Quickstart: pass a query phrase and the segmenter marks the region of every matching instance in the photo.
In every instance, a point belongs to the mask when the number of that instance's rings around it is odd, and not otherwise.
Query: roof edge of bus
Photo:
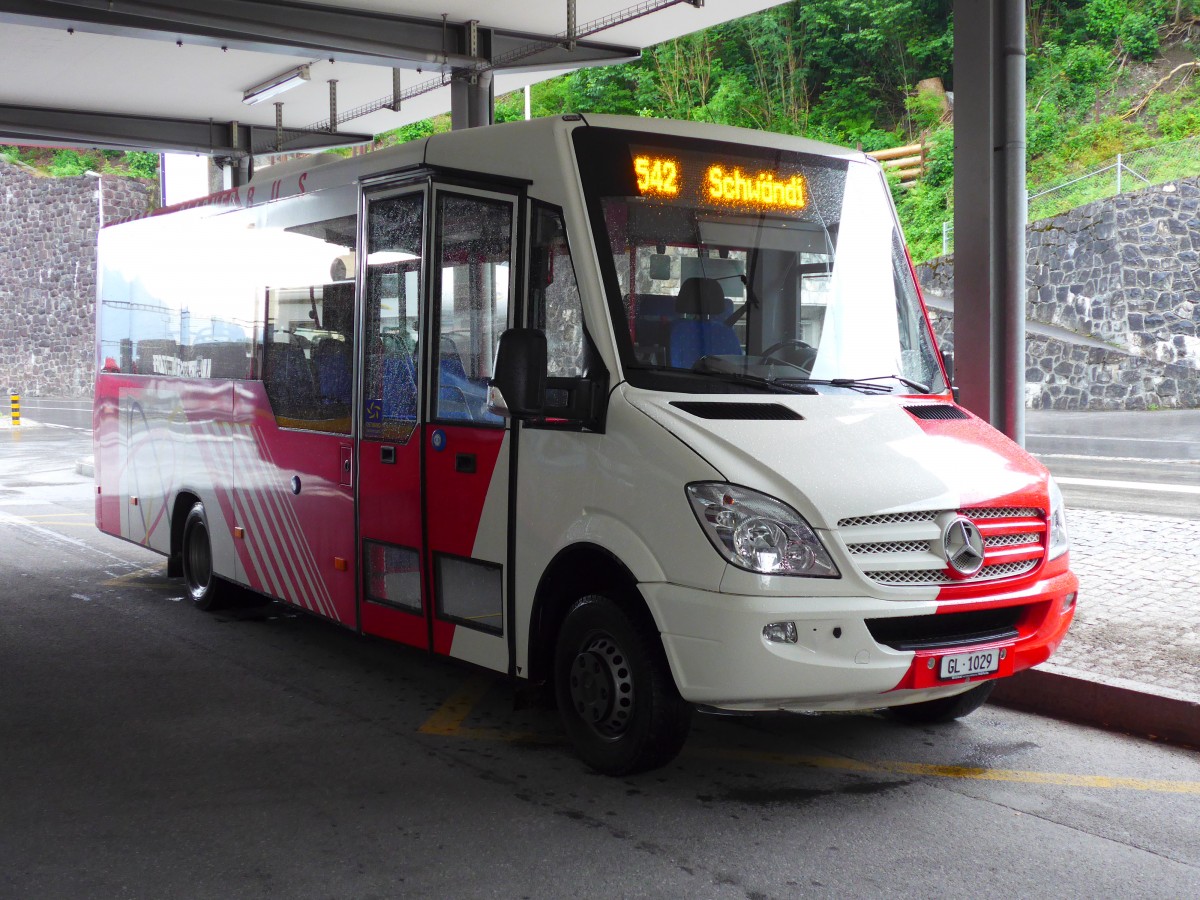
[[[322,167],[329,164],[343,161],[345,158],[335,154],[325,153],[314,153],[302,155],[279,163],[255,169],[253,174],[247,185],[254,185],[268,181],[276,180],[294,172],[310,171],[317,167]]]
[[[719,124],[660,118],[587,113],[582,115],[583,122],[589,126],[667,134],[683,137],[697,137],[795,151],[808,152],[820,155],[851,159],[869,159],[863,151],[799,136]]]

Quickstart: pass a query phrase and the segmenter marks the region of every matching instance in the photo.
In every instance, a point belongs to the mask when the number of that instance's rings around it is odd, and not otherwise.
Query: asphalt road
[[[1027,413],[1026,448],[1046,464],[1060,483],[1068,506],[1195,518],[1200,518],[1200,410],[1139,412],[1061,412],[1031,411]]]
[[[0,436],[0,709],[0,896],[9,897],[509,897],[719,897],[868,896],[1177,897],[1193,895],[1200,876],[1200,754],[990,707],[951,727],[908,728],[876,715],[764,718],[700,718],[681,758],[668,768],[631,779],[592,775],[565,747],[552,711],[516,707],[517,696],[507,681],[421,653],[358,637],[337,627],[269,605],[235,615],[206,615],[188,607],[178,582],[166,579],[161,558],[93,529],[91,482],[74,474],[74,461],[91,447],[85,430],[34,428]]]

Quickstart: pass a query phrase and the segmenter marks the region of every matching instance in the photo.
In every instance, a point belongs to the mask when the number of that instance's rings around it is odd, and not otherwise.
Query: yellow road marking
[[[716,759],[858,773],[902,775],[976,781],[985,781],[1113,790],[1130,790],[1143,792],[1200,795],[1200,782],[1112,776],[955,766],[899,761],[864,761],[843,757],[787,754],[765,751],[707,748],[693,751],[695,755]],[[493,680],[479,676],[470,679],[418,728],[421,734],[511,743],[557,743],[561,740],[554,736],[484,727],[466,727],[465,723],[475,706],[492,686]]]
[[[421,733],[447,736],[460,734],[464,722],[474,706],[490,689],[492,681],[483,677],[472,677],[443,704],[419,729]]]
[[[819,757],[755,751],[709,750],[704,755],[733,760],[774,763],[778,765],[847,771],[862,773],[908,775],[964,780],[989,781],[1103,789],[1119,789],[1161,793],[1200,794],[1200,782],[1110,776],[953,766],[899,761],[882,761],[870,762],[838,757]]]
[[[159,576],[143,583],[151,585],[159,584],[168,585],[175,584],[170,580],[162,577],[162,564],[140,568],[124,575],[118,576],[101,583],[101,586],[122,586],[151,574]]]
[[[74,513],[60,512],[62,513],[50,514],[26,515],[21,517],[29,520],[52,519],[67,517],[77,518],[80,517],[87,517],[90,519],[94,517],[94,513]]]

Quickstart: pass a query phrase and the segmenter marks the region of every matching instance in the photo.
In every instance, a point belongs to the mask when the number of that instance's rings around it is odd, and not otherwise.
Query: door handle
[[[476,455],[473,453],[458,453],[455,457],[455,471],[459,473],[474,474],[476,471]]]

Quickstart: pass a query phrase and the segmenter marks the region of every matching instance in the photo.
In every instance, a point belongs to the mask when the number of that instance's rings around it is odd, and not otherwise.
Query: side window
[[[102,372],[203,379],[250,378],[255,311],[261,312],[261,294],[246,269],[235,262],[243,251],[248,215],[242,211],[208,216],[179,214],[136,221],[100,231],[99,367]],[[228,264],[213,266],[212,260],[225,260]]]
[[[438,199],[439,275],[434,371],[436,382],[434,398],[435,419],[501,425],[505,420],[486,411],[487,379],[491,376],[498,339],[507,327],[512,271],[514,205],[510,202],[487,198],[443,193]]]
[[[531,229],[529,298],[530,325],[544,331],[547,337],[548,377],[581,377],[584,373],[584,339],[581,300],[562,218],[560,211],[536,204],[533,210]]]
[[[259,238],[263,261],[265,316],[262,334],[262,378],[278,425],[341,434],[350,433],[350,408],[353,385],[354,335],[354,288],[352,263],[355,244],[356,215],[346,215],[339,218],[267,229]]]
[[[420,310],[424,193],[418,192],[374,201],[370,204],[367,225],[368,249],[364,309],[365,354],[363,413],[363,438],[370,440],[406,442],[415,428],[418,407]]]

